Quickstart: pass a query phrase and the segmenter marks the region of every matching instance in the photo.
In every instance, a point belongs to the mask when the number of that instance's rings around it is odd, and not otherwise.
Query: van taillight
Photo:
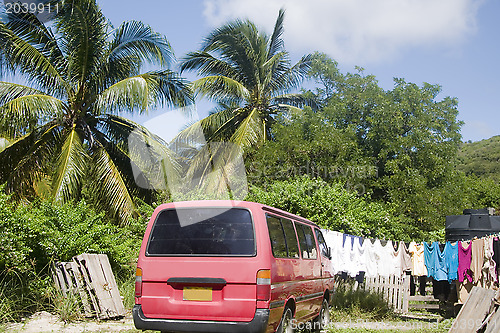
[[[257,273],[257,278],[256,297],[258,301],[267,301],[270,299],[271,285],[271,271],[269,270],[259,270]]]
[[[141,268],[137,268],[136,270],[135,289],[135,297],[141,297],[142,295],[142,270]]]

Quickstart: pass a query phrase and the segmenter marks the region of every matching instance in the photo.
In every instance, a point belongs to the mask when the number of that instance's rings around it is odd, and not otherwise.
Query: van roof
[[[247,208],[252,206],[256,208],[260,208],[265,211],[272,213],[276,213],[294,220],[298,221],[315,226],[318,226],[314,222],[294,214],[289,213],[280,209],[276,208],[266,205],[258,203],[246,201],[230,200],[197,200],[193,201],[181,201],[163,204],[159,205],[155,210],[153,215],[157,214],[161,211],[165,209],[173,208],[196,207],[245,207]]]

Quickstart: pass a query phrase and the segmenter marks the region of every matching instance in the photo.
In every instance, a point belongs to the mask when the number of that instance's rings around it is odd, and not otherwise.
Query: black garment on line
[[[496,264],[496,269],[498,275],[499,270],[500,260],[500,241],[496,236],[493,241],[493,252],[494,250],[493,260],[494,260]]]

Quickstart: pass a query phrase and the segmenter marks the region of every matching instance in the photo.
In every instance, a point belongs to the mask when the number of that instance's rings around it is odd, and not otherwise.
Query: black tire
[[[292,324],[293,315],[292,310],[288,307],[286,307],[277,330],[276,329],[276,333],[292,333],[295,331]]]
[[[319,315],[314,319],[313,324],[313,332],[320,332],[320,331],[328,328],[330,324],[330,308],[327,299],[323,299],[322,306]]]

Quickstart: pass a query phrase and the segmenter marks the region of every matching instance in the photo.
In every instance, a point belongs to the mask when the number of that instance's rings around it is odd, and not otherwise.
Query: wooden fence
[[[374,292],[382,294],[394,311],[398,313],[407,313],[409,308],[410,292],[410,275],[405,274],[400,277],[396,276],[392,276],[386,277],[378,276],[371,278],[365,276],[365,289]]]

